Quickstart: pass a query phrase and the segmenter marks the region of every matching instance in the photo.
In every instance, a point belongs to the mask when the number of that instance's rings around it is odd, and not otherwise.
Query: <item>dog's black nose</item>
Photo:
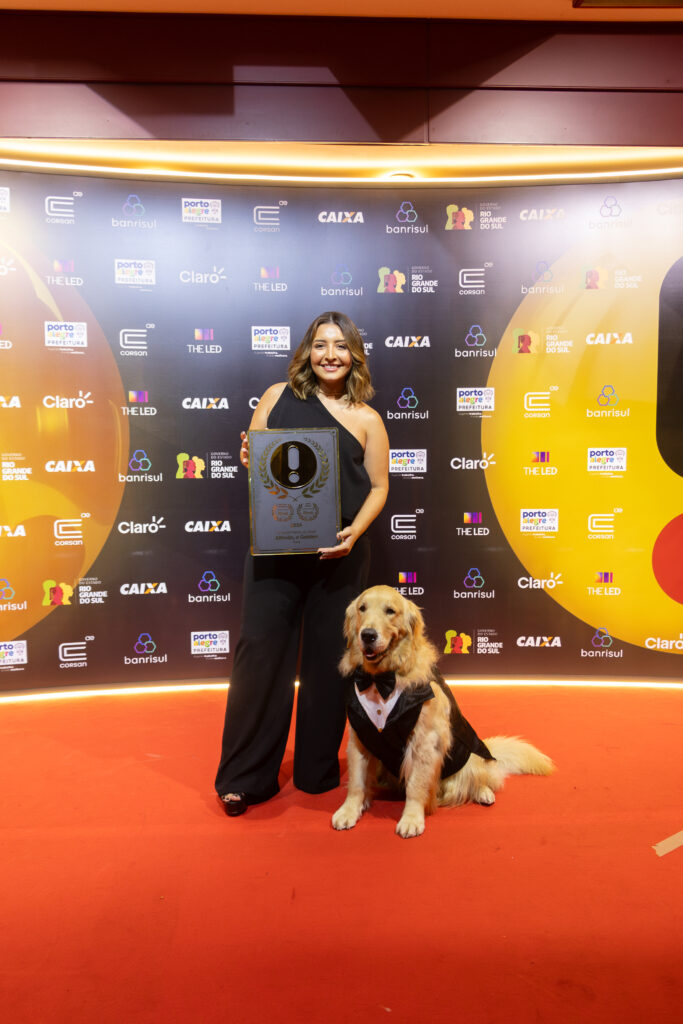
[[[370,644],[374,643],[377,639],[378,635],[376,630],[367,628],[360,631],[360,635],[361,641],[365,644]]]

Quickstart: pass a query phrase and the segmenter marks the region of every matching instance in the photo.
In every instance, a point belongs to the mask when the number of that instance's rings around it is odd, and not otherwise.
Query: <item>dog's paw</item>
[[[483,805],[492,805],[495,801],[495,793],[489,786],[482,786],[477,792],[474,798],[474,802]]]
[[[333,827],[337,830],[343,830],[353,828],[359,820],[363,812],[363,807],[359,808],[356,804],[350,805],[346,801],[333,815],[331,821]]]
[[[409,838],[421,835],[425,829],[425,824],[424,815],[404,813],[396,826],[396,833],[403,838]]]

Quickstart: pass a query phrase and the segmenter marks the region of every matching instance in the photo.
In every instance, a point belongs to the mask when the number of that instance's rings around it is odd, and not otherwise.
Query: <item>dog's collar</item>
[[[362,692],[368,689],[374,684],[381,697],[385,700],[389,697],[395,688],[396,684],[396,676],[394,671],[390,671],[374,674],[366,672],[363,668],[360,667],[355,670],[353,677],[353,681],[359,691]]]

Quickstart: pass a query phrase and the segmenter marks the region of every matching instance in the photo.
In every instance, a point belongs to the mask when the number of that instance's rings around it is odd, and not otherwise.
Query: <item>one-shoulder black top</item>
[[[271,429],[322,428],[336,427],[338,431],[341,511],[342,525],[349,525],[363,504],[371,488],[369,477],[363,463],[365,450],[355,436],[339,421],[329,411],[315,395],[302,400],[297,398],[288,383],[268,416],[267,427]]]

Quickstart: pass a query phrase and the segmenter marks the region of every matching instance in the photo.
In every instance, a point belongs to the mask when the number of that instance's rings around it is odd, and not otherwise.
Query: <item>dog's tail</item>
[[[519,775],[524,774],[549,775],[556,769],[552,760],[531,744],[519,737],[497,736],[483,740],[505,775]]]

